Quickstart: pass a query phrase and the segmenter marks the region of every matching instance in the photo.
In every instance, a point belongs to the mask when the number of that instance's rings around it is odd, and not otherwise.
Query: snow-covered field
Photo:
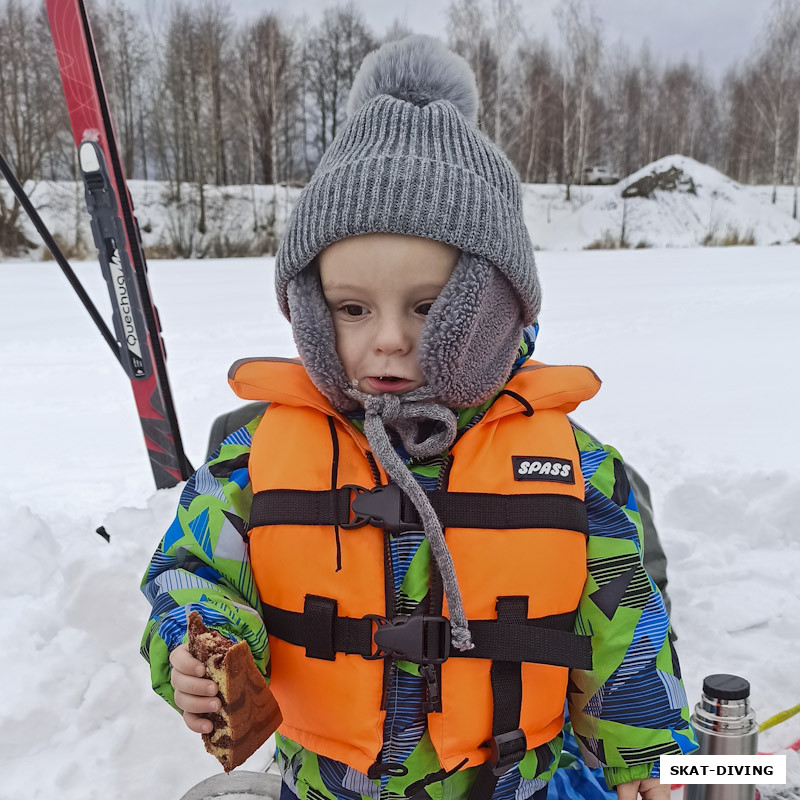
[[[546,292],[537,357],[550,363],[587,363],[605,380],[603,390],[575,416],[597,436],[613,444],[649,479],[668,560],[674,622],[687,692],[696,702],[703,675],[727,670],[751,680],[755,710],[760,721],[800,701],[800,472],[796,453],[800,435],[797,310],[800,305],[800,251],[797,247],[741,248],[539,253],[538,261]],[[171,520],[180,489],[154,492],[128,381],[52,262],[0,264],[0,362],[3,376],[0,412],[3,445],[0,613],[5,640],[0,655],[4,694],[0,720],[0,799],[177,800],[196,782],[221,770],[175,713],[153,694],[137,646],[149,608],[137,586],[158,539]],[[174,394],[190,460],[201,462],[211,421],[238,402],[225,383],[228,365],[240,356],[294,354],[289,328],[279,315],[271,291],[272,259],[150,262],[150,278],[162,318]],[[775,751],[800,738],[800,715],[762,734],[761,750]],[[108,306],[96,261],[75,266],[99,305]],[[800,792],[800,756],[789,755],[790,785]],[[262,769],[270,755],[260,751],[247,766]],[[111,534],[109,544],[94,532],[100,524]]]

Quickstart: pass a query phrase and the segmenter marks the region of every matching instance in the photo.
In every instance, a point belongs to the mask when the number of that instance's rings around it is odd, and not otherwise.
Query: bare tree
[[[570,185],[577,176],[582,183],[592,119],[592,98],[600,68],[603,42],[601,24],[588,0],[562,0],[555,12],[562,38],[561,52],[562,153],[566,199],[570,200]]]
[[[753,150],[754,129],[752,123],[748,93],[741,75],[737,69],[728,70],[723,81],[720,100],[721,113],[725,121],[720,153],[718,154],[723,172],[741,182],[747,182]]]
[[[775,0],[763,36],[762,44],[750,69],[751,101],[768,133],[771,142],[772,158],[771,182],[773,186],[772,199],[773,205],[777,198],[777,185],[781,181],[783,160],[790,122],[793,118],[797,94],[796,85],[797,64],[800,59],[800,4],[795,0]]]
[[[561,39],[554,49],[523,27],[518,0],[450,0],[447,13],[449,45],[470,63],[478,87],[479,127],[505,151],[524,181],[564,182],[567,199],[589,163],[609,163],[626,175],[669,153],[680,152],[717,167],[742,182],[772,182],[774,202],[780,182],[794,185],[794,216],[800,211],[800,0],[775,0],[761,35],[747,58],[715,83],[700,63],[656,60],[646,43],[637,51],[618,44],[607,55],[593,0],[561,0],[555,12]],[[359,65],[377,41],[352,2],[329,9],[316,20],[285,18],[269,13],[234,27],[223,0],[174,0],[168,5],[150,0],[147,21],[129,10],[123,0],[87,0],[126,175],[167,180],[178,253],[197,252],[197,235],[215,224],[208,184],[250,183],[256,233],[270,230],[270,218],[258,219],[256,183],[284,184],[307,180],[344,121],[346,98]],[[0,146],[24,182],[79,177],[44,7],[27,0],[0,0]],[[0,193],[0,248],[19,247],[19,207]],[[382,40],[394,41],[412,32],[407,26],[395,21]],[[269,232],[257,246],[268,248]],[[150,16],[155,9],[162,15],[157,23]]]
[[[230,138],[234,163],[239,165],[236,174],[237,180],[244,178],[251,186],[254,232],[264,231],[265,236],[257,240],[265,250],[274,247],[275,218],[279,182],[293,182],[297,166],[296,153],[298,148],[301,95],[301,75],[296,42],[288,25],[275,14],[266,14],[243,27],[237,41],[234,71],[228,82],[232,100],[231,112],[234,130]],[[273,184],[273,209],[265,216],[256,204],[255,182]],[[240,168],[245,162],[249,166],[245,175]]]
[[[300,126],[301,130],[302,163],[305,180],[309,179],[313,171],[312,159],[310,154],[311,140],[309,114],[310,114],[311,82],[311,49],[308,17],[304,16],[299,24],[298,51],[299,107]]]
[[[291,78],[289,74],[291,66],[291,42],[284,34],[276,15],[269,14],[261,17],[247,30],[245,47],[246,59],[244,66],[247,72],[251,94],[243,100],[252,107],[256,145],[256,155],[260,163],[263,182],[273,184],[277,182],[278,138],[279,115],[289,118],[291,110],[280,100],[287,100],[286,96],[280,97],[282,89]]]
[[[518,70],[511,74],[518,89],[514,96],[517,105],[515,117],[514,135],[506,141],[505,148],[525,182],[545,182],[553,175],[554,167],[551,158],[551,143],[561,138],[559,132],[560,108],[559,79],[552,52],[546,42],[527,42],[519,48],[516,60]]]
[[[203,93],[210,102],[208,110],[208,119],[211,131],[214,182],[219,185],[228,184],[228,173],[226,153],[227,134],[223,125],[225,92],[222,83],[230,80],[228,69],[230,56],[228,50],[232,31],[229,11],[223,0],[203,0],[197,15],[195,43],[200,47],[204,81]]]
[[[642,164],[640,128],[642,124],[643,87],[641,75],[637,65],[632,62],[629,52],[620,42],[608,64],[606,84],[609,88],[610,101],[608,110],[607,145],[608,160],[624,175],[632,173]]]
[[[304,99],[302,89],[302,75],[299,61],[300,51],[299,43],[300,33],[297,24],[285,30],[285,44],[287,48],[287,65],[282,77],[278,84],[278,137],[277,141],[278,165],[278,179],[287,184],[297,184],[301,161],[300,145],[302,121],[301,114]]]
[[[135,177],[137,152],[140,160],[142,172],[146,173],[147,150],[146,133],[143,120],[146,97],[153,89],[147,80],[150,76],[148,65],[152,58],[152,47],[136,14],[117,0],[110,0],[107,6],[93,5],[92,10],[92,28],[99,61],[112,115],[125,174],[129,177]]]
[[[345,116],[346,100],[356,72],[363,59],[376,45],[376,40],[368,29],[355,5],[351,3],[325,10],[322,21],[312,33],[305,55],[307,74],[307,86],[316,120],[317,134],[315,138],[320,158],[336,134],[339,126]]]
[[[518,4],[512,0],[492,0],[492,20],[493,24],[492,37],[494,44],[496,62],[494,88],[494,121],[493,140],[502,149],[505,145],[505,132],[503,128],[503,117],[509,101],[509,92],[508,79],[510,71],[510,64],[514,56],[515,46],[521,32],[521,19]]]
[[[189,143],[189,93],[188,64],[190,45],[188,37],[192,20],[188,7],[176,4],[172,7],[164,35],[163,47],[159,48],[164,57],[160,66],[160,83],[156,95],[158,102],[152,110],[155,137],[161,172],[174,187],[177,200],[181,198],[181,183],[187,179],[188,171],[187,167]]]
[[[68,140],[68,122],[54,50],[46,17],[42,9],[36,10],[20,0],[6,0],[0,7],[0,147],[22,184],[42,178],[47,161],[57,152],[65,153],[64,145]],[[0,191],[0,251],[13,254],[28,245],[20,229],[20,206],[18,200],[6,201],[4,193]],[[68,171],[66,163],[60,166],[53,163],[53,172],[63,178]]]
[[[484,8],[479,0],[452,0],[447,12],[447,28],[450,47],[464,58],[470,66],[475,76],[478,93],[478,120],[480,128],[486,132],[487,113],[493,83],[492,76],[497,66],[495,53]]]

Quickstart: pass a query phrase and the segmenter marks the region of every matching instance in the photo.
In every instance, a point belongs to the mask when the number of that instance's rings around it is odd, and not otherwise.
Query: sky
[[[700,58],[713,77],[719,77],[737,60],[746,57],[762,27],[763,20],[773,0],[619,0],[594,0],[594,7],[603,24],[608,48],[612,51],[622,42],[636,54],[646,39],[655,57],[663,61],[677,61],[685,57],[696,63]],[[369,25],[379,36],[397,19],[415,32],[434,34],[446,39],[446,12],[450,0],[354,0]],[[336,5],[335,0],[227,0],[232,13],[240,19],[247,19],[268,11],[280,12],[289,18],[306,13],[312,23],[319,19],[323,9]],[[520,0],[527,28],[535,36],[547,35],[554,42],[558,36],[552,12],[559,0]],[[143,8],[154,0],[126,0],[133,8]],[[483,0],[488,10],[491,0]]]

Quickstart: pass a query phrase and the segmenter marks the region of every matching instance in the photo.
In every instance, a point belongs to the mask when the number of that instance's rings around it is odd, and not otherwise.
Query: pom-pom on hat
[[[390,43],[366,56],[355,78],[348,98],[347,111],[348,117],[352,118],[358,110],[372,99],[383,94],[411,102],[421,107],[435,100],[449,100],[469,123],[478,124],[478,92],[474,74],[463,58],[448,50],[437,39],[419,35]]]

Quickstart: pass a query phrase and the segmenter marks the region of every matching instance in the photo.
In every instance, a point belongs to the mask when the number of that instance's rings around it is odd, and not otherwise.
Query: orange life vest
[[[558,367],[529,362],[517,372],[480,421],[464,433],[453,445],[447,475],[447,495],[460,498],[480,492],[472,507],[480,511],[482,497],[498,512],[532,496],[578,506],[585,519],[584,490],[578,451],[567,413],[598,392],[600,381],[586,367]],[[231,368],[230,385],[241,398],[271,402],[252,440],[249,471],[255,498],[312,498],[321,514],[351,492],[346,486],[370,488],[390,481],[370,453],[367,440],[346,418],[334,411],[297,361],[281,359],[239,361]],[[250,521],[250,560],[261,599],[280,619],[309,620],[308,611],[322,604],[321,631],[315,631],[313,642],[325,642],[346,621],[379,628],[392,619],[394,592],[387,556],[388,534],[374,523],[349,528],[341,506],[326,524]],[[321,652],[318,643],[292,643],[290,634],[276,635],[266,614],[271,656],[271,688],[284,715],[280,731],[306,748],[368,773],[383,745],[385,660],[345,649]],[[541,526],[534,520],[482,528],[450,526],[442,519],[468,619],[496,625],[502,598],[524,599],[523,621],[573,619],[586,578],[585,530]],[[470,767],[487,761],[493,724],[492,660],[452,655],[436,666],[441,696],[428,715],[429,734],[443,768],[452,769],[467,758]],[[519,723],[527,750],[549,741],[561,731],[569,668],[545,663],[522,662],[522,693]]]

